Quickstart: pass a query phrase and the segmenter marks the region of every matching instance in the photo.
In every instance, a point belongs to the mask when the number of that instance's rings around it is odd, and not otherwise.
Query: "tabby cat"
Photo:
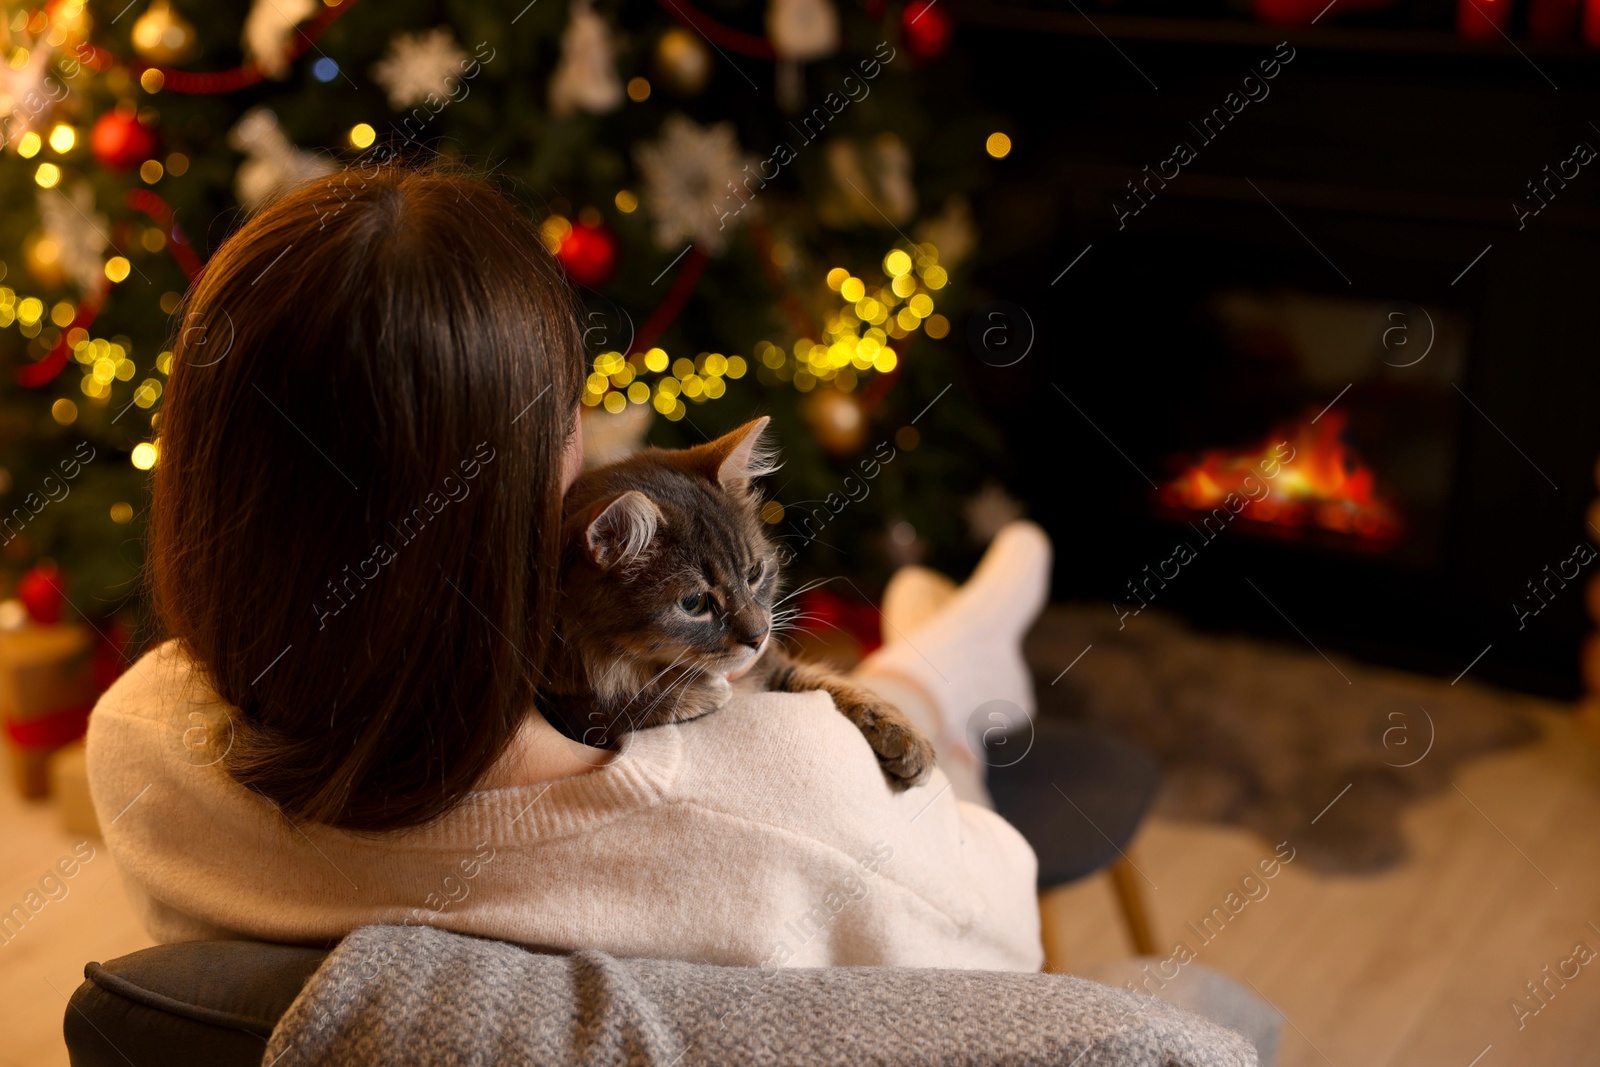
[[[904,789],[926,780],[935,761],[932,746],[898,709],[830,670],[791,659],[773,638],[780,576],[776,548],[766,537],[753,480],[775,469],[774,455],[761,444],[768,418],[762,417],[713,442],[686,450],[651,449],[581,475],[567,494],[563,530],[562,595],[552,673],[541,697],[541,708],[565,733],[589,743],[611,744],[619,733],[698,718],[722,707],[736,689],[795,692],[823,689],[870,743],[892,788]],[[796,613],[778,615],[778,625]]]

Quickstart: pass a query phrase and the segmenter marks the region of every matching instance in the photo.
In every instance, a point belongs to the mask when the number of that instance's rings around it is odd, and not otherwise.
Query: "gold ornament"
[[[865,441],[867,430],[867,420],[857,400],[852,396],[830,387],[821,387],[807,397],[802,406],[802,413],[818,439],[828,453],[837,458],[851,454],[860,448]]]
[[[36,232],[25,239],[23,247],[24,259],[29,273],[43,286],[48,289],[58,288],[66,281],[62,262],[63,251],[56,240],[40,232]]]
[[[711,76],[712,62],[710,51],[702,40],[690,31],[680,27],[672,27],[662,34],[655,47],[654,64],[658,78],[669,90],[681,96],[695,96],[704,89]]]
[[[168,64],[184,61],[194,55],[197,38],[194,28],[189,22],[173,11],[166,0],[154,0],[150,6],[134,23],[131,36],[134,48],[145,59],[155,63]]]

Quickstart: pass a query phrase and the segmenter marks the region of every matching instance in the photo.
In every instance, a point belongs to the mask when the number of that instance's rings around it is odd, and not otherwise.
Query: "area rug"
[[[1041,714],[1080,717],[1150,750],[1163,770],[1155,811],[1168,817],[1238,825],[1257,831],[1272,842],[1292,840],[1300,863],[1325,872],[1377,873],[1397,865],[1408,855],[1399,817],[1407,804],[1449,788],[1459,764],[1475,756],[1531,741],[1540,734],[1532,710],[1552,705],[1464,680],[1455,683],[1360,664],[1343,656],[1244,638],[1198,634],[1174,617],[1148,609],[1122,627],[1106,604],[1054,606],[1046,611],[1025,645],[1040,695]]]

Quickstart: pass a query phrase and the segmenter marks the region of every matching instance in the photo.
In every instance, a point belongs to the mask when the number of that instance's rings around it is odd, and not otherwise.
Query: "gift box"
[[[49,759],[52,753],[84,735],[89,712],[103,688],[102,672],[97,669],[97,634],[87,626],[71,624],[32,624],[0,632],[0,717],[17,787],[24,797],[39,798],[49,794]]]
[[[85,744],[79,739],[54,752],[49,759],[49,786],[52,799],[61,817],[63,827],[68,834],[78,838],[99,836],[99,828],[89,791]]]

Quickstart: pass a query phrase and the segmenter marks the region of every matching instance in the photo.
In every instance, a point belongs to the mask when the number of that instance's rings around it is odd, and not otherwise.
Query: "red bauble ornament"
[[[116,170],[127,170],[137,166],[158,152],[158,140],[156,134],[138,121],[134,114],[119,109],[102,114],[93,125],[90,136],[90,148],[96,160],[104,166]]]
[[[901,31],[904,42],[913,59],[919,62],[926,62],[938,58],[946,51],[953,33],[953,24],[948,15],[931,0],[911,0],[902,11]]]
[[[1480,3],[1469,0],[1459,0],[1457,7],[1457,28],[1459,36],[1469,40],[1488,41],[1497,41],[1505,39],[1510,20],[1512,0],[1484,0]]]
[[[598,287],[609,279],[617,268],[619,243],[614,233],[602,223],[579,222],[575,223],[560,244],[557,257],[574,281],[584,286]]]
[[[34,622],[45,625],[53,625],[60,621],[65,600],[64,581],[55,566],[50,564],[41,564],[24,573],[17,583],[16,594]]]

